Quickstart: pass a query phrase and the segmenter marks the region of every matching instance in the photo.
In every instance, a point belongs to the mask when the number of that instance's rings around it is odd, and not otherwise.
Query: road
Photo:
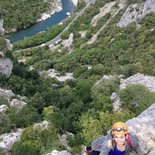
[[[18,55],[19,54],[23,51],[28,51],[26,50],[34,49],[45,46],[50,46],[48,47],[52,46],[57,43],[61,41],[61,36],[64,32],[68,30],[72,23],[73,23],[77,20],[79,16],[81,16],[90,5],[94,3],[91,2],[91,0],[90,1],[89,3],[88,1],[86,5],[74,18],[62,32],[57,36],[53,39],[47,42],[40,45],[28,48],[15,51],[13,52]]]

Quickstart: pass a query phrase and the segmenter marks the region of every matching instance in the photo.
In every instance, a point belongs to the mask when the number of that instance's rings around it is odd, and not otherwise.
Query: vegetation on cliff
[[[26,59],[25,63],[14,61],[14,67],[12,75],[9,79],[5,79],[2,86],[13,91],[15,94],[19,94],[28,97],[28,105],[19,112],[12,109],[6,111],[8,117],[1,117],[5,119],[0,122],[0,133],[7,132],[11,129],[11,124],[14,123],[20,128],[27,127],[20,142],[17,142],[12,149],[13,155],[23,154],[24,155],[28,152],[39,155],[50,149],[64,149],[66,146],[61,145],[55,135],[69,132],[73,133],[74,137],[69,137],[69,144],[73,149],[73,154],[80,151],[81,144],[90,144],[93,139],[106,132],[109,127],[117,120],[125,121],[139,114],[151,104],[155,102],[155,93],[151,93],[143,87],[139,86],[132,86],[120,91],[119,88],[120,81],[117,77],[97,85],[95,83],[105,75],[124,75],[124,77],[128,77],[138,72],[150,75],[155,75],[155,43],[155,28],[155,14],[151,13],[137,23],[142,26],[137,30],[137,25],[134,23],[125,28],[119,28],[116,25],[125,10],[120,11],[115,18],[112,18],[112,12],[100,19],[95,27],[92,28],[91,21],[94,16],[99,13],[99,9],[108,1],[98,0],[95,5],[92,5],[86,10],[84,15],[79,17],[77,21],[69,28],[67,34],[74,33],[74,40],[71,47],[72,52],[68,49],[63,47],[62,45],[55,49],[44,48],[32,49],[20,53],[16,59]],[[41,71],[50,69],[53,68],[63,74],[67,72],[73,72],[74,79],[61,82],[56,79],[39,74]],[[112,101],[110,97],[113,92],[118,92],[123,102],[122,106],[123,110],[120,114],[113,111]],[[40,131],[32,131],[31,125],[42,120],[47,120],[51,123],[51,127],[45,133]],[[92,44],[88,44],[89,39],[93,36],[109,18],[112,19],[99,35],[96,41]],[[86,32],[86,36],[82,38],[79,31]],[[116,4],[112,11],[114,12],[119,8]],[[135,102],[140,105],[135,107]],[[33,70],[30,70],[30,66],[33,66]],[[52,137],[47,135],[53,135]],[[51,146],[48,145],[50,142]]]

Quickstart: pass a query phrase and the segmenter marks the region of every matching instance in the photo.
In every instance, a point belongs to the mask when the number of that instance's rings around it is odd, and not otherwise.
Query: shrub
[[[152,104],[155,102],[155,93],[150,92],[150,91],[143,86],[141,85],[131,85],[129,86],[125,89],[119,91],[119,95],[121,99],[122,103],[122,107],[123,109],[127,109],[136,114],[137,115],[139,114],[147,108]]]

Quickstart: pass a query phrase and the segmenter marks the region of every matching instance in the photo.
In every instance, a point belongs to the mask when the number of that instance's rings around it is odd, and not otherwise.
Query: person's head
[[[128,128],[126,124],[122,122],[117,122],[112,126],[111,131],[111,133],[113,138],[116,143],[116,144],[121,145],[125,144],[125,143],[127,136],[128,132]]]

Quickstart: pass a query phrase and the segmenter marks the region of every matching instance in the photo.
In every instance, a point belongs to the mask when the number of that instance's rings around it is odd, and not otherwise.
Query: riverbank
[[[75,7],[76,6],[78,5],[78,0],[72,0],[72,1]]]
[[[51,4],[50,8],[51,9],[41,15],[41,18],[36,21],[39,22],[45,20],[49,18],[55,13],[61,11],[63,9],[62,5],[62,1],[60,0],[54,0],[53,2],[53,0],[49,3]]]
[[[13,43],[14,42],[21,40],[25,38],[30,37],[40,32],[46,31],[52,27],[53,26],[61,22],[66,18],[68,17],[66,13],[69,12],[72,16],[74,13],[74,11],[76,7],[74,5],[72,1],[73,0],[61,0],[62,4],[62,8],[64,8],[60,11],[55,13],[49,18],[45,20],[43,20],[39,22],[37,22],[31,26],[21,30],[17,31],[6,36],[6,38],[10,39]]]

